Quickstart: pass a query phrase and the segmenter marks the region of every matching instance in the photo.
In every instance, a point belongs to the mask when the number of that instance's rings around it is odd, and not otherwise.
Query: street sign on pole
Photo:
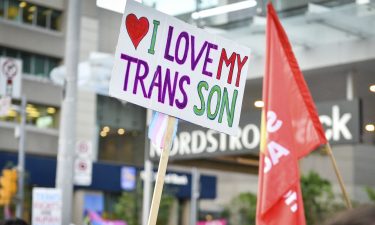
[[[0,57],[0,95],[5,96],[9,96],[15,98],[21,98],[21,84],[22,78],[21,80],[22,72],[22,61],[17,59],[4,57]]]
[[[4,97],[0,97],[0,117],[5,116],[7,115],[9,110],[10,110],[11,106],[11,98],[8,96],[2,96]]]
[[[76,155],[74,167],[74,184],[76,185],[87,186],[91,185],[92,179],[92,145],[91,141],[83,140],[78,140],[76,143]]]
[[[20,130],[19,140],[18,163],[18,187],[19,187],[17,195],[18,199],[16,210],[16,217],[22,217],[23,213],[24,191],[24,176],[25,154],[25,134],[26,112],[26,105],[27,100],[25,95],[21,95],[22,73],[22,61],[18,59],[11,58],[5,57],[0,57],[0,95],[2,98],[0,101],[0,116],[6,115],[10,107],[11,103],[11,98],[16,98],[21,99],[21,103],[20,112],[21,118],[19,132]]]
[[[87,186],[91,185],[92,179],[92,161],[89,159],[81,158],[77,157],[79,158],[76,158],[74,166],[74,184],[76,185]]]
[[[82,158],[87,158],[91,159],[93,152],[92,147],[92,143],[91,141],[83,140],[78,140],[76,144],[76,156]]]

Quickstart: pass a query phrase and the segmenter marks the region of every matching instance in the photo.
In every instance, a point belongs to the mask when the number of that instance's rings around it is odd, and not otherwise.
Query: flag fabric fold
[[[263,96],[264,106],[262,118],[262,132],[259,174],[259,185],[257,209],[257,225],[289,224],[304,225],[305,221],[301,190],[299,180],[298,160],[308,154],[319,146],[327,143],[319,118],[310,93],[299,67],[286,34],[271,4],[268,4],[266,38],[266,61],[265,76],[263,82]]]
[[[170,118],[171,117],[167,115],[159,112],[154,111],[152,115],[151,121],[148,132],[148,136],[152,143],[155,147],[163,149],[167,146],[171,146],[172,143],[167,143],[167,141],[173,142],[174,139],[177,131],[178,124],[178,120],[177,118],[173,128],[172,140],[171,138],[171,140],[167,138],[167,134],[168,124]]]

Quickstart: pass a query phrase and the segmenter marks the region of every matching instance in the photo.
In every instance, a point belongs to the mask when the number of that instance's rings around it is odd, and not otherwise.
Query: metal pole
[[[20,134],[19,139],[18,163],[18,195],[17,193],[18,200],[16,208],[16,217],[18,218],[22,218],[23,214],[24,192],[24,181],[25,159],[25,139],[26,131],[25,133],[26,115],[26,108],[27,102],[26,97],[24,94],[21,98],[21,108],[20,106],[21,121],[19,129]]]
[[[153,167],[152,162],[148,159],[146,160],[145,161],[144,170],[145,174],[143,184],[144,184],[143,195],[143,199],[142,218],[142,225],[147,225],[149,215],[149,211],[151,203],[152,190],[153,172]]]
[[[354,94],[355,90],[353,76],[354,76],[354,72],[352,71],[350,71],[347,76],[346,81],[346,96],[347,100],[351,101],[352,100],[354,99]]]
[[[197,223],[198,202],[198,201],[200,193],[200,174],[196,167],[192,168],[192,177],[191,196],[191,201],[190,220],[190,225],[196,225]]]
[[[77,72],[79,57],[79,43],[81,4],[81,0],[69,0],[68,2],[66,35],[65,52],[66,75],[65,86],[65,95],[62,104],[62,111],[60,123],[58,155],[57,160],[56,185],[57,188],[62,190],[62,225],[67,225],[71,223],[72,215],[73,179],[73,167],[75,147],[76,137],[76,112],[77,90]]]
[[[145,160],[144,165],[144,171],[143,192],[143,198],[142,219],[142,225],[147,225],[149,215],[149,211],[151,203],[152,193],[153,171],[153,166],[151,160],[149,159],[150,149],[151,147],[149,139],[147,134],[148,128],[151,118],[152,111],[148,109],[147,110],[146,121],[146,125],[145,132],[146,130],[145,141],[145,149],[144,156]]]

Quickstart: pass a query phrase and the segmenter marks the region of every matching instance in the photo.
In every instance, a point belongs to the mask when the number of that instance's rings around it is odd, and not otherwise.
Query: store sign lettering
[[[210,130],[187,123],[181,123],[179,131],[175,139],[170,155],[172,159],[180,159],[203,158],[212,156],[227,155],[234,155],[250,153],[259,151],[260,135],[260,112],[256,113],[245,113],[241,116],[240,129],[240,135],[237,137],[230,136],[213,130]],[[319,118],[325,129],[325,134],[331,144],[347,144],[359,142],[359,101],[343,101],[341,102],[316,104],[320,114]],[[150,154],[150,158],[159,158],[160,152],[156,149],[151,147]]]

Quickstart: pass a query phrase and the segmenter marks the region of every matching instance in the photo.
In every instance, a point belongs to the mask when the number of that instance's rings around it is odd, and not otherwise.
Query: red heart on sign
[[[143,17],[142,16],[139,20],[134,14],[129,14],[126,18],[126,28],[128,32],[130,38],[136,50],[140,42],[145,36],[147,33],[149,29],[149,22],[147,18]]]

